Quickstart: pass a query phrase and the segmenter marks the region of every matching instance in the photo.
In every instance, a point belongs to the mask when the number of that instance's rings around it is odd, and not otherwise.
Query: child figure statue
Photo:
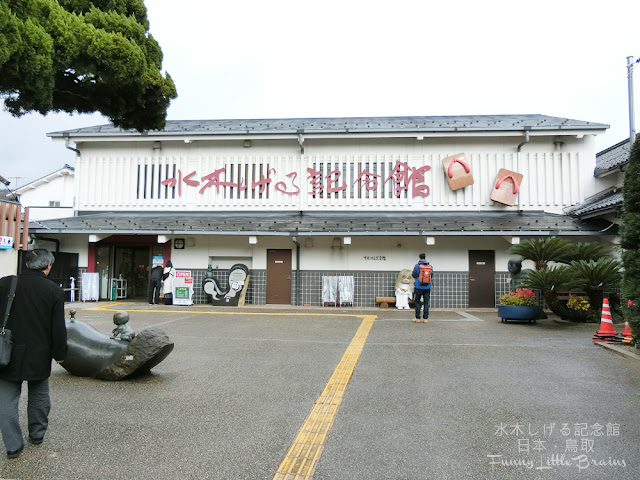
[[[400,283],[398,287],[395,292],[396,302],[396,309],[410,309],[409,304],[409,300],[412,296],[411,285],[409,282],[403,281],[403,283]]]
[[[112,331],[113,335],[109,338],[115,339],[119,339],[125,341],[131,341],[135,336],[134,330],[127,323],[129,320],[129,316],[128,312],[123,311],[119,311],[114,314],[113,319],[114,324],[118,326]]]

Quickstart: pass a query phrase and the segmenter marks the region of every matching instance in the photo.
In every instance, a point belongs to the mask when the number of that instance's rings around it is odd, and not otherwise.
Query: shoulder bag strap
[[[17,276],[12,276],[8,297],[7,302],[2,329],[2,334],[4,334],[5,327],[9,317],[15,293],[17,282]]]

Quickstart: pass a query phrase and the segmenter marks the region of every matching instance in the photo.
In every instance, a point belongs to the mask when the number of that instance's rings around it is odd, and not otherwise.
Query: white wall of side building
[[[42,220],[72,216],[74,212],[76,187],[73,174],[66,170],[62,170],[57,173],[55,173],[22,187],[18,191],[21,205],[29,207],[29,214],[30,220]]]

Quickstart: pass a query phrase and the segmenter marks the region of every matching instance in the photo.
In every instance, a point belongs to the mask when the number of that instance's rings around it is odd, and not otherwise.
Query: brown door
[[[495,307],[495,252],[491,250],[469,250],[469,307],[474,308],[491,308]]]
[[[290,249],[267,249],[266,304],[291,304],[291,284],[292,252]]]

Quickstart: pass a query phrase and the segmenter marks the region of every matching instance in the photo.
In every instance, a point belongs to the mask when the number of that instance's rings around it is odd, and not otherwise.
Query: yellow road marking
[[[311,480],[346,390],[377,315],[331,314],[304,313],[260,312],[236,312],[224,311],[167,309],[119,308],[129,312],[162,313],[175,313],[233,315],[322,316],[328,316],[359,317],[363,319],[353,338],[313,407],[310,413],[295,437],[291,446],[276,471],[273,480]],[[115,302],[103,306],[86,308],[86,310],[115,311],[121,306],[132,304]]]
[[[314,472],[330,430],[333,424],[345,392],[376,316],[372,315],[363,316],[363,320],[360,326],[343,356],[316,402],[309,415],[294,439],[292,444],[274,475],[273,480],[310,480]]]

